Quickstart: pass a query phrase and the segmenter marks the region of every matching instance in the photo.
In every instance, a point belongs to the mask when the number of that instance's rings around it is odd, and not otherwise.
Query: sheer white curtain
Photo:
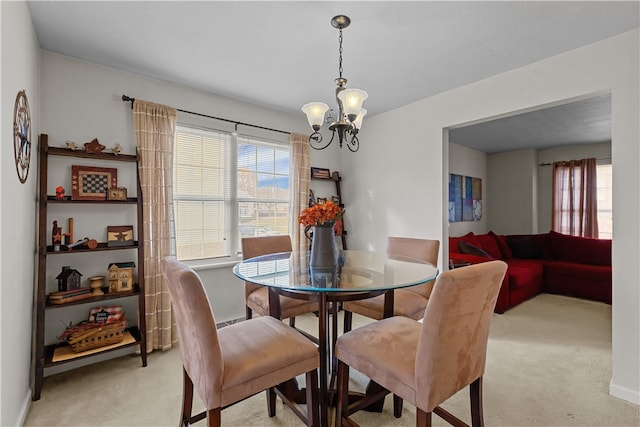
[[[596,161],[594,157],[588,159],[554,162],[553,167],[553,200],[552,207],[553,211],[552,224],[552,230],[565,234],[586,237],[598,238],[597,207],[597,194]]]
[[[171,348],[173,343],[177,342],[176,326],[171,307],[171,299],[160,268],[160,261],[163,257],[175,254],[175,233],[173,213],[173,174],[172,169],[173,151],[176,123],[176,109],[161,105],[135,99],[133,106],[133,118],[139,162],[139,172],[143,204],[143,219],[142,242],[144,250],[144,275],[146,338],[146,346],[148,353],[154,349],[166,350]]]
[[[298,223],[298,217],[303,209],[307,207],[310,184],[310,150],[308,140],[308,136],[300,134],[290,134],[291,151],[290,174],[290,204],[289,227],[293,250],[304,250],[308,248],[308,243],[303,231],[303,227]]]

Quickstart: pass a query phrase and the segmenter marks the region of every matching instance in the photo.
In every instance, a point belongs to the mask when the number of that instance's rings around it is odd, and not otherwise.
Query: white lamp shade
[[[356,129],[360,130],[361,126],[362,126],[363,118],[367,113],[367,110],[364,108],[362,108],[360,112],[356,118],[354,122]]]
[[[324,121],[325,114],[329,108],[327,104],[320,102],[312,102],[305,104],[302,108],[302,110],[306,115],[309,123],[312,128],[318,127],[318,129],[321,127]]]
[[[338,99],[342,102],[343,108],[344,113],[348,116],[354,117],[349,119],[353,121],[360,112],[363,102],[367,99],[368,95],[365,91],[359,89],[352,88],[348,89],[344,89],[338,93]]]

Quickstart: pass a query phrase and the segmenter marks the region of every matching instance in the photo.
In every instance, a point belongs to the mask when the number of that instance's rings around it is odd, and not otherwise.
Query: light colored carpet
[[[546,294],[542,294],[501,315],[493,315],[484,384],[484,403],[485,425],[493,426],[640,426],[640,407],[610,396],[608,390],[611,374],[611,305]],[[46,378],[40,400],[32,404],[24,426],[177,426],[181,397],[181,367],[180,352],[175,349],[164,353],[156,352],[150,354],[147,367],[141,369],[139,357],[127,356]],[[267,417],[265,394],[261,393],[222,412],[223,425],[236,427],[259,426],[301,426],[301,422],[280,401],[275,418]],[[402,419],[393,418],[391,397],[387,397],[383,414],[360,412],[353,418],[363,426],[415,426],[415,408],[405,403]],[[463,390],[444,404],[445,408],[469,423],[468,390]],[[297,319],[298,325],[311,332],[317,332],[317,319],[313,316],[304,316]],[[354,327],[367,323],[367,319],[354,315]],[[366,379],[356,373],[353,385],[365,384]],[[436,416],[434,426],[448,425]],[[194,411],[202,408],[200,402],[196,399]]]

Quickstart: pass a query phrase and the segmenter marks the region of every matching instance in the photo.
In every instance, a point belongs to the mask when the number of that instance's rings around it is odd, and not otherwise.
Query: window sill
[[[208,270],[226,268],[230,268],[237,264],[242,259],[238,259],[234,260],[231,259],[222,261],[206,260],[202,260],[184,261],[184,263],[190,267],[195,271],[202,270]]]

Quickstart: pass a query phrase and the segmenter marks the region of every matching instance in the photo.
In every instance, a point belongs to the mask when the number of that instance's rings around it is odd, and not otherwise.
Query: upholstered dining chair
[[[277,235],[273,236],[267,236],[242,238],[241,243],[242,247],[243,259],[247,259],[263,255],[282,252],[288,252],[292,251],[292,247],[291,240],[289,235]],[[270,312],[269,299],[269,291],[268,287],[245,282],[245,292],[246,318],[251,320],[254,312],[260,316],[269,316]],[[318,311],[318,302],[315,301],[291,298],[284,296],[278,296],[279,307],[276,311],[279,313],[278,319],[289,319],[290,326],[295,326],[295,316]]]
[[[198,275],[190,268],[173,257],[166,257],[161,260],[161,268],[171,296],[178,333],[183,366],[183,396],[180,426],[187,426],[206,417],[209,426],[221,426],[221,410],[257,393],[267,389],[268,416],[275,416],[276,393],[309,426],[319,425],[318,402],[318,379],[319,355],[315,345],[292,328],[279,320],[269,316],[243,321],[217,330],[214,316],[204,287]],[[306,414],[281,394],[276,386],[302,374],[306,376]],[[195,416],[191,415],[194,387],[205,407],[205,411]]]
[[[338,362],[338,402],[335,426],[354,425],[350,415],[391,392],[416,406],[416,426],[430,426],[433,412],[454,426],[467,426],[463,421],[439,406],[465,386],[470,385],[471,417],[473,427],[483,426],[482,391],[482,380],[485,368],[487,343],[491,320],[501,283],[508,266],[502,261],[491,261],[445,272],[437,278],[421,323],[405,317],[392,317],[360,327],[339,337],[336,344],[336,355]],[[381,386],[383,390],[349,405],[348,382],[350,368],[355,369]],[[381,347],[389,350],[380,351]]]
[[[404,316],[418,321],[423,317],[433,285],[433,281],[423,284],[393,291],[393,316]],[[437,265],[439,246],[439,240],[398,237],[387,237],[387,254],[404,256],[419,259]],[[356,313],[366,317],[378,320],[383,318],[385,294],[368,299],[343,302],[344,318],[344,332],[350,331],[352,327],[352,313]]]

